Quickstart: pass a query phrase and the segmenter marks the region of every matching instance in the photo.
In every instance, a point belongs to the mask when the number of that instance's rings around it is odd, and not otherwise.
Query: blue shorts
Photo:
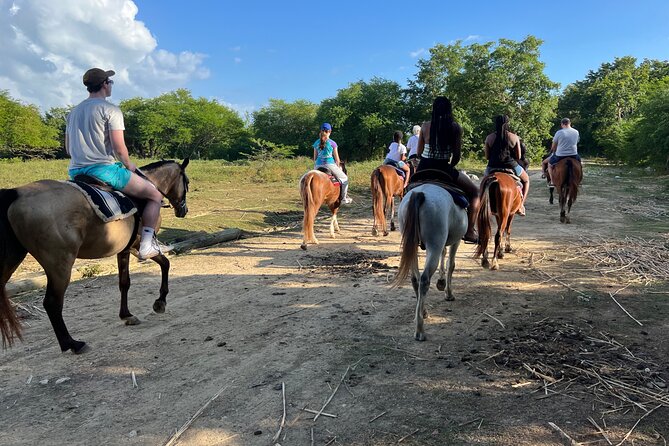
[[[549,160],[549,164],[553,165],[557,164],[560,160],[571,157],[576,159],[580,162],[581,162],[581,158],[578,154],[574,155],[562,156],[558,156],[554,153],[550,156]]]
[[[117,190],[122,190],[129,182],[132,174],[120,161],[113,164],[96,164],[82,168],[70,169],[68,173],[72,180],[77,175],[85,174],[96,178],[108,184],[113,188]]]
[[[385,159],[383,164],[388,165],[389,165],[402,169],[407,164],[403,161],[397,161],[390,159]]]

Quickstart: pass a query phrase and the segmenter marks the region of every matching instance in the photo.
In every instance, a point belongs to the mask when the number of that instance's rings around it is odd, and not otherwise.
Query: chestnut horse
[[[377,236],[379,232],[378,229],[381,228],[385,237],[389,234],[386,223],[386,218],[390,210],[390,230],[394,232],[395,228],[394,216],[395,212],[395,203],[394,197],[398,195],[400,202],[404,194],[404,179],[399,175],[394,167],[389,165],[381,165],[372,172],[371,179],[371,187],[373,206],[373,222],[372,235]]]
[[[560,213],[560,222],[570,224],[569,214],[572,204],[576,201],[579,186],[582,180],[582,168],[581,164],[577,159],[568,157],[562,159],[552,167],[552,182],[559,195]],[[551,204],[552,202],[552,189],[551,191]],[[565,212],[565,204],[567,208]]]
[[[398,217],[402,239],[402,248],[398,273],[391,286],[400,286],[410,274],[413,288],[416,297],[415,324],[416,322],[415,339],[422,342],[426,339],[423,326],[427,311],[425,307],[425,298],[430,286],[431,279],[439,265],[440,277],[437,282],[437,288],[442,291],[446,289],[446,300],[454,300],[451,284],[455,263],[455,257],[461,240],[467,229],[468,220],[466,210],[456,205],[451,194],[443,188],[434,184],[422,184],[410,190],[399,205]],[[418,245],[426,250],[425,266],[421,275],[418,265]],[[445,259],[447,247],[449,257],[447,274],[445,270]]]
[[[515,178],[505,172],[493,172],[482,180],[479,194],[480,206],[477,218],[477,224],[479,236],[479,244],[475,252],[475,258],[482,256],[482,267],[494,270],[499,268],[497,259],[502,259],[504,255],[501,248],[501,237],[506,236],[504,252],[511,252],[510,238],[511,234],[511,227],[514,216],[522,204],[522,195]],[[488,245],[491,234],[491,214],[495,216],[497,224],[497,231],[495,235],[495,246],[492,257],[492,266],[488,259]]]
[[[340,231],[337,219],[337,213],[341,204],[341,186],[339,182],[334,180],[332,176],[320,170],[314,169],[306,173],[300,180],[300,193],[302,200],[304,209],[303,226],[303,241],[300,247],[306,251],[308,243],[319,244],[318,240],[315,236],[314,231],[314,224],[315,218],[321,206],[326,203],[332,214],[330,226],[330,236],[335,239],[335,233]],[[340,165],[343,172],[346,173],[345,163],[341,161]]]
[[[137,214],[118,220],[105,223],[97,216],[84,195],[73,187],[60,181],[42,180],[13,189],[0,189],[0,329],[4,346],[11,346],[15,337],[21,339],[21,326],[4,286],[29,252],[43,268],[47,277],[47,287],[43,303],[62,351],[72,350],[75,354],[84,351],[85,342],[74,340],[70,335],[62,316],[65,292],[70,282],[72,268],[76,258],[93,259],[117,255],[121,301],[119,316],[129,325],[139,323],[138,319],[129,312],[127,305],[128,290],[130,286],[129,269],[129,256],[133,247],[138,247],[140,227]],[[150,164],[142,168],[144,174],[170,202],[177,217],[184,217],[188,211],[185,198],[189,182],[184,170],[190,160],[186,159],[182,164],[172,161],[162,161]],[[161,313],[165,311],[170,262],[164,255],[151,258],[161,267],[162,279],[159,297],[153,304],[154,312]]]

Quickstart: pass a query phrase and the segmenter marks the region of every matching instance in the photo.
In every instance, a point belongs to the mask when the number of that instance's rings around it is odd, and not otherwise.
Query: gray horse
[[[440,264],[440,277],[437,282],[437,288],[442,291],[446,288],[446,300],[454,300],[451,284],[452,276],[455,266],[455,256],[461,240],[467,229],[468,220],[466,211],[455,204],[451,194],[439,186],[432,184],[425,184],[413,188],[402,200],[398,212],[400,229],[402,236],[402,249],[399,270],[391,285],[397,286],[403,283],[410,273],[413,288],[417,298],[415,319],[416,323],[415,339],[422,342],[426,339],[422,323],[427,315],[425,300],[432,276]],[[418,266],[418,245],[426,249],[426,263],[421,275]],[[447,246],[450,246],[447,277],[445,271],[445,256]]]

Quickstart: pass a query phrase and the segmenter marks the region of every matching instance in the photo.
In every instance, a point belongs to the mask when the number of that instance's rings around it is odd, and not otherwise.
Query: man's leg
[[[121,191],[132,197],[147,200],[142,216],[143,227],[141,233],[139,256],[142,259],[147,259],[152,257],[161,253],[160,247],[153,243],[155,233],[158,225],[162,195],[153,184],[133,173],[128,183]]]
[[[521,182],[523,186],[523,198],[521,206],[519,210],[518,209],[518,214],[525,216],[526,211],[525,210],[525,203],[527,199],[529,191],[529,181],[530,183],[529,175],[523,170],[520,176]]]
[[[408,184],[410,177],[410,165],[405,163],[402,168],[405,173],[405,177],[404,186],[406,188]]]

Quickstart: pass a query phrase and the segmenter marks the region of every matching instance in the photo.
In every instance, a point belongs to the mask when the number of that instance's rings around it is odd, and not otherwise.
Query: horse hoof
[[[125,325],[138,325],[142,322],[134,315],[123,319],[125,320]]]
[[[446,288],[446,280],[444,279],[438,279],[436,286],[439,291],[444,291]]]
[[[481,262],[481,264],[483,268],[488,269],[490,269],[490,265],[489,261],[485,260]]]
[[[161,314],[165,312],[166,304],[165,302],[157,299],[158,300],[154,301],[153,308],[154,312],[159,313]]]
[[[565,223],[568,224],[572,223],[571,222],[570,218],[566,217],[565,219]]]
[[[560,217],[560,221],[561,223],[565,223],[566,219],[565,216],[561,215]]]
[[[497,256],[498,259],[503,259],[504,257],[504,253],[500,251]]]
[[[79,354],[83,353],[89,349],[85,342],[81,341],[73,341],[71,348],[71,349],[74,354]]]
[[[512,252],[512,248],[510,246],[506,246],[508,247],[505,247],[505,251],[506,253],[510,253]]]
[[[498,270],[499,268],[498,264],[496,262],[491,265],[490,269],[494,271]]]
[[[372,231],[372,236],[378,236],[378,230],[375,228],[373,228]]]
[[[384,231],[383,234],[384,236],[388,236],[389,234],[389,232],[388,231]]]
[[[420,333],[416,332],[415,335],[415,340],[417,341],[421,341],[421,342],[426,340],[426,337],[424,333]]]
[[[302,243],[300,246],[301,249],[306,251],[307,249],[307,245],[306,243]]]
[[[549,198],[549,204],[552,204],[550,205],[554,204],[554,202],[553,198]]]
[[[390,229],[391,231],[395,231],[396,229],[396,227],[394,223],[391,223]]]

